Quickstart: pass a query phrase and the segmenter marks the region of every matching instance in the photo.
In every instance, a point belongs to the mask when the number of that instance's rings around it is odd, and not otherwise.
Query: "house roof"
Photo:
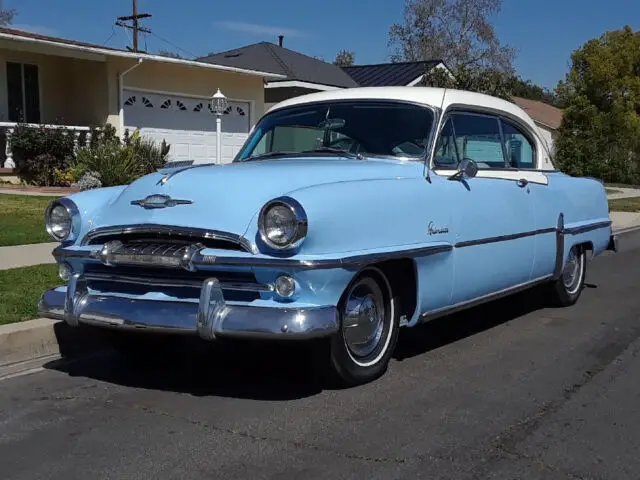
[[[385,86],[407,86],[412,82],[419,78],[429,70],[442,62],[441,60],[431,60],[427,61],[403,62],[393,63],[358,65],[343,67],[341,68],[362,87]]]
[[[357,87],[358,85],[350,76],[337,66],[294,51],[269,42],[262,42],[235,49],[218,53],[197,59],[197,61],[248,69],[258,69],[262,71],[285,75],[284,81],[296,81],[342,88]]]
[[[109,47],[62,38],[28,32],[12,28],[0,27],[0,40],[7,40],[59,48],[69,50],[80,51],[90,54],[128,58],[165,63],[173,63],[218,70],[227,71],[266,78],[275,79],[283,78],[282,76],[271,72],[259,71],[253,68],[237,68],[232,66],[220,65],[210,62],[207,63],[194,60],[183,59],[123,50]]]
[[[528,113],[536,122],[551,128],[555,130],[559,128],[562,120],[563,114],[562,110],[546,103],[539,101],[527,99],[519,97],[513,97],[512,101],[517,105]]]

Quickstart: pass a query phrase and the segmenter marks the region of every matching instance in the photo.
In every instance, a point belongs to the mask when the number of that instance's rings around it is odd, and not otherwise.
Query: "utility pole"
[[[153,15],[146,13],[138,13],[137,0],[133,0],[132,11],[132,15],[119,17],[115,23],[118,26],[130,29],[133,31],[133,48],[126,47],[134,52],[140,52],[138,45],[138,32],[151,33],[150,29],[139,26],[139,20],[145,18],[149,18]],[[131,24],[123,23],[131,21]]]

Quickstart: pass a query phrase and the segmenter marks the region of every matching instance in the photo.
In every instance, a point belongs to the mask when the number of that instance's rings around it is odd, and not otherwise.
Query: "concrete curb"
[[[63,321],[43,318],[36,319],[7,325],[0,325],[0,373],[13,365],[41,358],[42,359],[54,356],[65,357],[81,356],[99,350],[104,350],[107,344],[101,330],[82,326],[78,328],[70,327]]]
[[[0,366],[42,356],[51,355],[60,353],[59,345],[55,333],[54,325],[60,322],[50,319],[40,318],[23,322],[0,326]]]

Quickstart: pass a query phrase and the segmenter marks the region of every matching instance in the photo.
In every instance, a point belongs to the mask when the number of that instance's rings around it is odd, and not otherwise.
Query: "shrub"
[[[154,172],[164,164],[169,151],[169,146],[163,141],[162,145],[158,146],[153,142],[140,138],[140,132],[136,130],[133,135],[125,137],[125,142],[121,143],[119,139],[108,132],[97,142],[87,147],[80,148],[76,154],[76,159],[63,174],[68,175],[73,170],[73,177],[76,185],[93,185],[97,183],[88,177],[82,183],[80,178],[91,172],[91,178],[99,181],[100,185],[105,187],[128,184],[146,174]]]
[[[10,138],[9,142],[18,175],[27,182],[47,186],[56,185],[57,178],[54,172],[56,168],[61,170],[65,169],[73,158],[74,144],[74,133],[66,129],[48,129],[43,126],[37,127],[30,127],[23,124],[18,124]]]
[[[86,190],[95,188],[99,188],[103,186],[100,178],[100,174],[96,172],[91,172],[89,171],[84,173],[80,179],[76,182],[72,184],[72,188],[73,187],[80,190]]]
[[[163,139],[161,146],[157,146],[155,142],[141,137],[139,130],[136,130],[131,137],[125,137],[125,145],[131,146],[133,151],[133,155],[145,174],[155,171],[166,163],[166,158],[169,152],[170,148]]]
[[[72,167],[85,172],[90,171],[98,174],[103,186],[112,186],[128,184],[130,183],[141,175],[141,170],[135,161],[131,147],[119,144],[114,142],[99,145],[94,148],[85,147],[78,150],[75,161]]]

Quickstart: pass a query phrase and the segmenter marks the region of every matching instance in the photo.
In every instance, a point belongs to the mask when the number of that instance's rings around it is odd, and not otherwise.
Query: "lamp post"
[[[221,127],[221,118],[226,108],[228,103],[226,97],[221,92],[218,88],[217,91],[213,96],[211,100],[211,105],[213,113],[216,115],[216,139],[217,137],[216,146],[217,153],[216,156],[216,163],[219,164],[221,163],[222,150]]]

